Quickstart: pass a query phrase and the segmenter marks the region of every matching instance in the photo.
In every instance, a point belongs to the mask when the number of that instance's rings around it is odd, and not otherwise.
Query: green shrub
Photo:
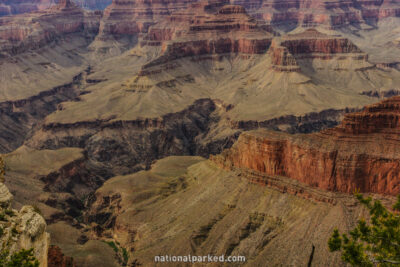
[[[340,251],[342,255],[342,260],[353,266],[361,266],[365,267],[374,266],[384,267],[389,266],[400,266],[400,202],[400,195],[392,211],[383,206],[379,200],[373,201],[371,197],[365,198],[360,194],[356,192],[356,197],[362,204],[366,206],[370,214],[370,220],[361,219],[353,230],[349,234],[340,234],[336,228],[328,242],[330,251]]]
[[[123,254],[124,263],[126,264],[128,261],[129,256],[127,251],[126,248],[122,248]]]
[[[36,267],[40,266],[38,260],[34,257],[33,253],[33,249],[28,250],[23,249],[13,254],[9,257],[8,258],[9,254],[8,251],[1,251],[0,254],[0,267]]]

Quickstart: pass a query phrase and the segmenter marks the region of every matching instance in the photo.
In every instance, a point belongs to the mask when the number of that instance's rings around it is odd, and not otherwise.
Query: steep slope
[[[312,266],[342,266],[340,255],[328,252],[327,240],[335,227],[345,231],[351,228],[359,217],[366,216],[366,212],[352,196],[327,192],[288,182],[284,191],[249,183],[245,173],[225,171],[215,166],[212,162],[195,157],[169,157],[156,162],[150,170],[124,176],[117,176],[107,181],[96,193],[90,210],[85,214],[86,222],[92,225],[92,237],[118,244],[118,250],[127,250],[130,262],[147,266],[159,266],[154,261],[155,255],[205,255],[246,256],[246,263],[230,263],[229,266],[271,266],[304,266],[309,262],[313,245],[315,249],[312,261]],[[163,262],[164,266],[185,266],[184,263]],[[297,188],[300,193],[296,196],[289,193],[291,188]],[[389,198],[381,198],[386,203],[393,201]]]
[[[346,115],[341,125],[335,128],[326,130],[319,133],[307,135],[288,135],[283,133],[263,131],[249,132],[241,135],[237,143],[230,149],[212,159],[221,167],[229,169],[242,168],[256,171],[271,176],[286,176],[312,186],[328,190],[345,192],[350,193],[357,189],[363,192],[370,192],[396,195],[400,193],[400,182],[399,178],[400,166],[399,152],[400,144],[398,137],[400,108],[400,97],[394,97],[380,103],[368,106],[361,112]],[[259,182],[269,184],[268,176],[260,178]]]

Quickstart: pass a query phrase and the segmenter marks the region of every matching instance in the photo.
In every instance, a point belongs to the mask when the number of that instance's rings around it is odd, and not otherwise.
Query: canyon
[[[233,146],[208,160],[198,157],[169,157],[159,160],[152,165],[150,170],[111,178],[97,190],[91,203],[91,207],[84,216],[86,222],[92,226],[91,233],[102,240],[112,240],[130,252],[130,262],[146,265],[153,261],[154,253],[161,251],[161,255],[182,254],[245,255],[248,261],[244,266],[261,266],[266,260],[273,265],[282,264],[305,265],[311,252],[311,245],[306,252],[300,247],[312,243],[315,248],[313,261],[317,266],[330,265],[340,266],[335,254],[329,254],[324,245],[334,227],[351,228],[359,216],[366,216],[365,211],[350,194],[355,191],[371,194],[385,203],[392,203],[400,191],[399,168],[399,129],[400,97],[396,96],[366,107],[362,111],[346,114],[341,125],[317,133],[292,135],[282,132],[262,129],[242,133]],[[307,231],[297,244],[297,233]],[[279,251],[294,250],[283,258]],[[316,214],[310,215],[314,208],[322,209]],[[308,204],[314,207],[303,210]],[[247,216],[237,215],[244,212]],[[296,215],[290,213],[297,211]]]
[[[400,30],[400,7],[397,1],[297,1],[154,0],[72,1],[28,1],[12,2],[21,7],[5,8],[10,2],[0,1],[0,149],[6,165],[6,186],[14,196],[12,207],[18,210],[28,204],[36,206],[47,223],[46,231],[51,238],[48,244],[48,266],[154,266],[154,254],[245,255],[248,261],[239,266],[306,265],[312,253],[314,266],[343,266],[339,254],[329,253],[326,242],[335,226],[344,231],[351,229],[359,218],[368,215],[351,195],[356,189],[390,205],[399,191],[398,140],[400,105],[400,47],[398,41]]]

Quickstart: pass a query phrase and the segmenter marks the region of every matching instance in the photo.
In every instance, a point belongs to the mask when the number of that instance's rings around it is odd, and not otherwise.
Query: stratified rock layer
[[[12,55],[20,53],[30,49],[38,49],[68,34],[77,33],[83,36],[97,33],[99,25],[101,13],[85,12],[70,0],[61,0],[58,4],[42,11],[32,13],[0,18],[0,56]]]
[[[207,54],[238,53],[257,54],[261,54],[266,52],[270,46],[272,35],[263,28],[252,18],[248,15],[243,7],[236,5],[227,5],[222,1],[217,4],[210,1],[204,1],[193,5],[193,6],[187,10],[180,12],[174,14],[158,24],[150,28],[149,33],[144,39],[148,41],[142,44],[154,46],[155,45],[163,45],[162,51],[167,53],[169,57],[180,57]]]
[[[298,60],[303,60],[316,59],[323,60],[338,59],[342,61],[348,59],[354,62],[359,61],[360,68],[365,68],[367,65],[368,55],[364,53],[348,39],[337,35],[326,35],[314,29],[309,29],[301,33],[295,34],[289,34],[282,37],[278,37],[273,40],[270,51],[273,67],[275,70],[284,71],[300,71]]]
[[[226,169],[238,168],[251,169],[272,176],[286,176],[312,186],[328,190],[351,193],[358,189],[364,192],[369,192],[395,195],[400,193],[400,140],[399,135],[400,127],[400,97],[394,97],[380,103],[366,107],[362,112],[354,113],[347,115],[340,126],[316,134],[302,135],[290,135],[279,132],[263,131],[253,131],[242,134],[237,142],[232,148],[213,158],[218,165]]]
[[[105,9],[100,28],[100,39],[107,39],[111,37],[119,37],[125,35],[135,35],[139,33],[146,32],[149,26],[153,24],[161,18],[171,14],[174,11],[183,9],[196,0],[169,0],[165,1],[153,0],[142,0],[138,1],[132,0],[113,0],[112,4]]]

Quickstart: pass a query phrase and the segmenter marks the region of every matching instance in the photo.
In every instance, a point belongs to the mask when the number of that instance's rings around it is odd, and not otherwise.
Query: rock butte
[[[231,149],[226,150],[220,155],[211,157],[213,161],[222,168],[229,169],[249,169],[265,174],[264,181],[257,181],[268,183],[268,176],[285,176],[315,187],[327,190],[351,193],[357,189],[366,192],[395,195],[400,193],[400,97],[397,96],[366,107],[363,111],[346,115],[341,125],[335,128],[322,131],[320,133],[301,135],[291,135],[279,132],[260,130],[243,133]]]
[[[163,20],[149,29],[149,33],[143,38],[142,46],[162,46],[161,52],[162,56],[148,65],[152,65],[183,57],[210,54],[239,53],[256,54],[262,54],[266,52],[270,46],[273,35],[268,29],[259,24],[252,18],[248,15],[243,7],[235,5],[223,5],[226,3],[214,3],[210,1],[205,1],[194,4],[185,11],[177,12]]]
[[[286,71],[300,71],[297,60],[302,59],[318,59],[327,60],[332,59],[335,57],[340,57],[341,59],[350,58],[364,62],[368,61],[368,55],[362,52],[359,48],[346,38],[324,34],[314,29],[309,29],[301,33],[286,35],[280,38],[278,37],[273,40],[271,47],[270,53],[272,60],[273,67],[275,70]]]

